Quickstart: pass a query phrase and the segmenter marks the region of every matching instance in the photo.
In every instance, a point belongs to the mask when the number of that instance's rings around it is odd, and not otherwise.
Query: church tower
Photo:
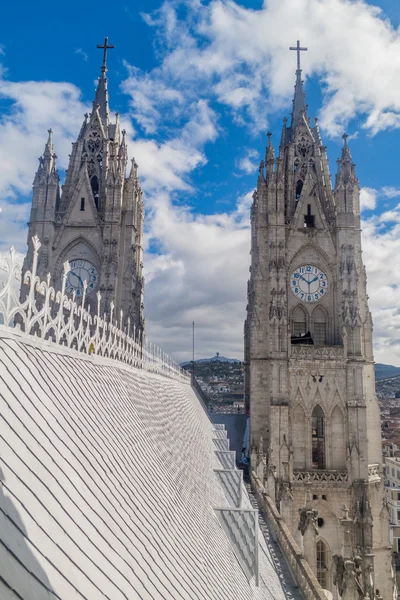
[[[31,212],[28,233],[28,250],[24,263],[24,271],[31,268],[33,257],[32,237],[38,235],[42,245],[37,273],[42,277],[50,273],[55,290],[60,289],[64,262],[68,261],[70,265],[66,287],[67,294],[75,293],[77,300],[82,297],[84,280],[88,284],[86,299],[93,313],[97,311],[97,292],[101,293],[101,311],[109,313],[112,300],[118,320],[122,310],[125,324],[127,319],[141,331],[144,325],[143,308],[143,289],[144,281],[142,276],[144,208],[136,161],[132,159],[129,175],[126,176],[128,157],[124,130],[120,131],[119,114],[112,123],[109,111],[106,57],[109,47],[107,37],[103,46],[97,46],[104,50],[103,62],[91,113],[85,115],[77,140],[73,144],[64,184],[61,193],[51,130],[34,180]]]
[[[297,42],[298,61],[291,122],[284,121],[277,159],[269,132],[265,161],[261,161],[252,210],[251,274],[248,286],[248,303],[245,327],[245,380],[246,402],[250,409],[251,467],[261,474],[266,491],[273,499],[323,588],[330,590],[335,598],[382,598],[389,600],[393,597],[393,578],[389,537],[389,515],[383,492],[380,412],[375,393],[374,364],[372,342],[372,322],[366,290],[366,274],[362,259],[360,219],[359,185],[346,136],[337,166],[336,182],[332,188],[327,156],[316,119],[310,124],[300,68],[300,46]]]

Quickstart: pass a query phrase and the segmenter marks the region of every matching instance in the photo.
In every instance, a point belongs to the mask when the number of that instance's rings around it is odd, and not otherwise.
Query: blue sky
[[[280,0],[235,2],[228,0],[141,0],[109,4],[101,0],[95,4],[76,2],[7,3],[2,10],[0,102],[0,160],[4,166],[0,179],[0,251],[12,243],[24,253],[31,181],[50,126],[53,130],[60,171],[67,167],[69,147],[79,130],[84,112],[90,108],[102,55],[95,47],[107,36],[116,49],[109,52],[108,71],[111,110],[120,112],[130,137],[130,152],[137,160],[146,197],[146,311],[149,336],[180,360],[189,356],[191,323],[195,319],[198,357],[220,353],[241,358],[249,258],[249,232],[248,211],[257,176],[258,163],[265,153],[266,131],[271,130],[276,151],[283,117],[290,115],[297,55],[287,49],[299,38],[310,50],[301,55],[310,117],[318,116],[334,179],[344,131],[349,132],[351,150],[362,189],[364,249],[375,328],[376,360],[400,365],[400,344],[397,338],[400,277],[395,270],[400,243],[400,179],[397,165],[400,118],[400,5],[393,0],[372,3],[343,0]]]

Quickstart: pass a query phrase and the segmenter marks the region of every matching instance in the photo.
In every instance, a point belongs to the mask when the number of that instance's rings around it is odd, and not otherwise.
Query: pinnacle
[[[274,149],[272,145],[271,136],[272,138],[272,133],[269,131],[267,134],[268,139],[268,143],[266,155],[266,162],[273,161],[274,161],[275,157],[274,153]]]

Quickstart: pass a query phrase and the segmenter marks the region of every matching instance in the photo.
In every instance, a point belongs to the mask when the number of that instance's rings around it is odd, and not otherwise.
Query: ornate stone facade
[[[108,105],[107,68],[104,60],[91,114],[86,114],[76,142],[72,144],[72,151],[64,183],[61,192],[51,129],[33,184],[33,193],[28,235],[28,250],[24,264],[24,271],[32,268],[33,260],[32,237],[37,236],[41,239],[43,248],[38,265],[38,276],[43,277],[49,272],[51,276],[51,284],[57,290],[61,289],[63,265],[67,260],[71,267],[66,286],[66,290],[71,296],[74,292],[77,300],[83,296],[83,281],[87,281],[86,303],[94,313],[97,309],[96,293],[100,291],[102,299],[101,311],[109,313],[112,301],[119,319],[122,310],[125,325],[129,317],[131,325],[142,331],[144,325],[143,308],[143,293],[144,281],[142,276],[144,208],[141,189],[137,173],[137,164],[133,158],[128,178],[126,174],[128,158],[124,131],[120,131],[119,117],[117,112],[115,123],[111,122]]]
[[[360,222],[359,185],[345,135],[335,183],[332,189],[327,156],[316,119],[310,124],[300,68],[297,69],[291,125],[284,120],[278,158],[275,157],[270,134],[265,159],[261,164],[251,212],[252,232],[251,265],[245,333],[245,395],[250,410],[251,456],[252,466],[306,556],[312,557],[312,567],[321,585],[338,597],[338,580],[347,598],[374,597],[376,590],[387,600],[393,598],[393,580],[387,511],[383,499],[380,417],[375,391],[371,314],[367,302],[365,269],[362,260]],[[304,505],[310,515],[319,512],[307,541],[299,524],[299,515],[304,517]],[[341,577],[333,577],[334,556],[344,560]],[[341,510],[344,505],[350,507],[346,518],[349,522],[347,539],[344,532]],[[260,438],[267,451],[260,460]]]

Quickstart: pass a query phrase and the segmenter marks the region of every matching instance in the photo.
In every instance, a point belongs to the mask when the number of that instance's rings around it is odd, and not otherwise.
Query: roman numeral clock
[[[326,274],[318,267],[314,265],[302,265],[293,272],[291,276],[290,286],[293,294],[300,300],[309,303],[315,302],[323,298],[326,294],[328,290],[328,280]]]

